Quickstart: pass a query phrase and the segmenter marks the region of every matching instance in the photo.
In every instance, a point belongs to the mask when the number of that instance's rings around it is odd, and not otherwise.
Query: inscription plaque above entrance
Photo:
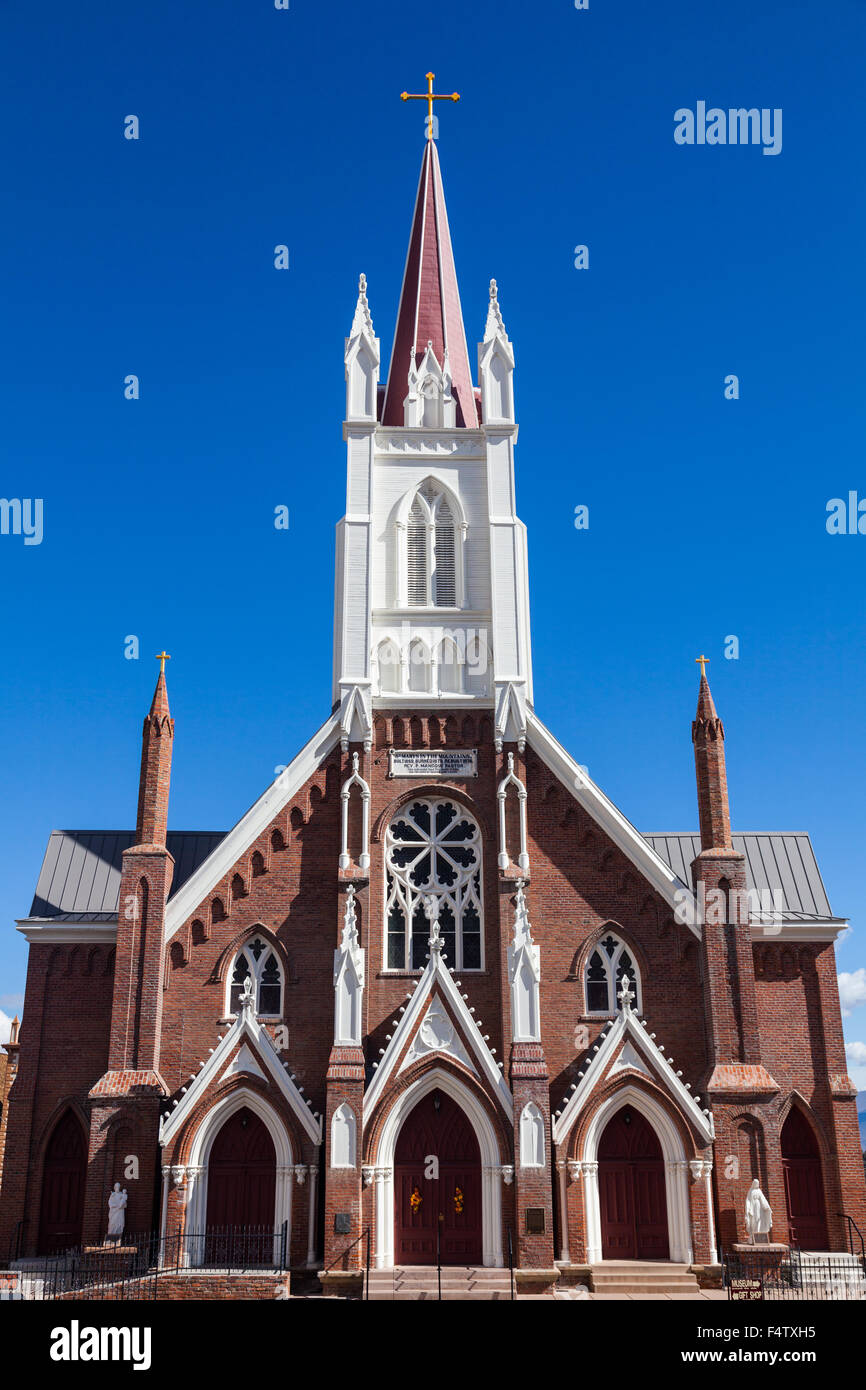
[[[389,754],[389,777],[477,777],[477,750],[402,750],[390,749]]]

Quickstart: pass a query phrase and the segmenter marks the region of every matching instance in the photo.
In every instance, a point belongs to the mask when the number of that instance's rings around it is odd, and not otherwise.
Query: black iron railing
[[[864,1270],[866,1270],[866,1247],[864,1247],[864,1238],[859,1228],[853,1218],[848,1214],[844,1212],[838,1212],[837,1215],[847,1223],[847,1233],[850,1253],[855,1255],[858,1253],[855,1249],[854,1242],[854,1234],[856,1233],[859,1243],[859,1257],[864,1266]]]
[[[100,1246],[69,1249],[33,1259],[19,1260],[0,1273],[0,1284],[7,1295],[25,1299],[48,1300],[70,1298],[99,1299],[156,1299],[158,1279],[187,1272],[219,1270],[234,1273],[285,1271],[288,1267],[288,1222],[276,1230],[259,1227],[226,1227],[166,1236],[153,1232],[138,1234],[125,1233],[118,1241]]]
[[[507,1233],[508,1258],[510,1279],[510,1296],[511,1300],[515,1300],[515,1283],[514,1268],[513,1245],[512,1229],[509,1226]]]
[[[813,1254],[794,1248],[783,1254],[762,1252],[759,1245],[753,1251],[733,1252],[723,1254],[723,1283],[730,1299],[781,1300],[866,1301],[866,1272],[859,1256],[844,1253]]]

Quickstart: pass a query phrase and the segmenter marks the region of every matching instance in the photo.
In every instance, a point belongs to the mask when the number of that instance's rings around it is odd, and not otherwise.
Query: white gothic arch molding
[[[482,1184],[482,1262],[485,1267],[501,1267],[503,1263],[501,1206],[502,1166],[511,1160],[502,1158],[494,1125],[479,1099],[450,1072],[441,1068],[434,1068],[420,1078],[397,1098],[384,1123],[371,1165],[375,1184],[374,1201],[374,1264],[376,1268],[392,1268],[394,1261],[394,1158],[398,1138],[403,1125],[417,1103],[433,1090],[440,1089],[462,1108],[470,1122],[479,1144]]]
[[[285,1125],[271,1105],[253,1088],[241,1087],[217,1102],[202,1119],[195,1133],[184,1173],[187,1197],[184,1229],[187,1234],[199,1235],[206,1231],[208,1172],[211,1151],[217,1136],[225,1123],[237,1111],[246,1106],[262,1120],[274,1144],[276,1168],[274,1231],[279,1232],[283,1223],[287,1223],[287,1248],[290,1248],[291,1229],[292,1182],[295,1166],[291,1140]],[[196,1264],[203,1258],[203,1251],[197,1252],[194,1243],[186,1243],[185,1263]],[[165,1201],[163,1207],[163,1236],[165,1236]]]
[[[406,608],[409,602],[408,583],[408,535],[410,512],[416,499],[428,485],[436,489],[447,501],[454,527],[454,561],[455,607],[462,608],[465,604],[465,573],[464,550],[468,528],[466,514],[459,494],[450,483],[432,470],[428,475],[409,488],[393,511],[392,532],[394,538],[395,600],[397,608]],[[425,513],[429,513],[429,505],[421,498]],[[431,531],[435,529],[430,521]]]
[[[628,1083],[613,1093],[597,1110],[590,1123],[583,1142],[583,1152],[575,1155],[581,1164],[586,1223],[587,1263],[599,1263],[602,1259],[601,1219],[598,1180],[598,1146],[605,1127],[614,1114],[626,1105],[630,1105],[650,1123],[660,1142],[665,1168],[666,1203],[671,1262],[692,1264],[693,1258],[689,1188],[689,1164],[679,1129],[666,1108],[640,1088]],[[710,1230],[711,1246],[715,1245],[714,1231]],[[707,1176],[708,1191],[711,1178]],[[708,1207],[712,1214],[712,1201]]]

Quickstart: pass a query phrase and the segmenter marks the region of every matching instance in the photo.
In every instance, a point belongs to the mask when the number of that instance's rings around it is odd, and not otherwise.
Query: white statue
[[[757,1178],[752,1181],[746,1200],[745,1209],[745,1224],[751,1243],[755,1243],[755,1236],[768,1237],[772,1224],[772,1211],[768,1202],[760,1188],[759,1182]]]
[[[128,1200],[128,1195],[125,1189],[121,1190],[120,1183],[115,1182],[113,1191],[108,1200],[109,1213],[108,1232],[108,1238],[120,1238],[123,1234],[125,1222],[125,1210]]]

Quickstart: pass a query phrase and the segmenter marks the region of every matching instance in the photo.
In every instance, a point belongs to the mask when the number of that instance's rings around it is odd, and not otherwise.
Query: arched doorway
[[[797,1106],[792,1106],[781,1132],[781,1148],[790,1244],[804,1250],[826,1250],[828,1246],[825,1203],[821,1162],[816,1136],[805,1115]]]
[[[43,1168],[38,1253],[51,1254],[81,1244],[87,1157],[85,1136],[81,1125],[71,1110],[67,1110],[57,1123],[46,1150]]]
[[[276,1183],[276,1157],[273,1141],[262,1119],[248,1107],[243,1105],[226,1120],[213,1142],[208,1163],[206,1259],[208,1263],[272,1263]]]
[[[440,1246],[439,1253],[443,1265],[480,1265],[482,1258],[481,1160],[478,1142],[470,1121],[459,1105],[445,1092],[436,1088],[420,1099],[404,1121],[396,1146],[394,1168],[395,1220],[395,1264],[432,1265],[437,1263],[437,1231]]]
[[[598,1175],[603,1259],[669,1259],[669,1245],[664,1162],[660,1142],[651,1125],[638,1110],[627,1104],[614,1114],[605,1128],[598,1146]]]

